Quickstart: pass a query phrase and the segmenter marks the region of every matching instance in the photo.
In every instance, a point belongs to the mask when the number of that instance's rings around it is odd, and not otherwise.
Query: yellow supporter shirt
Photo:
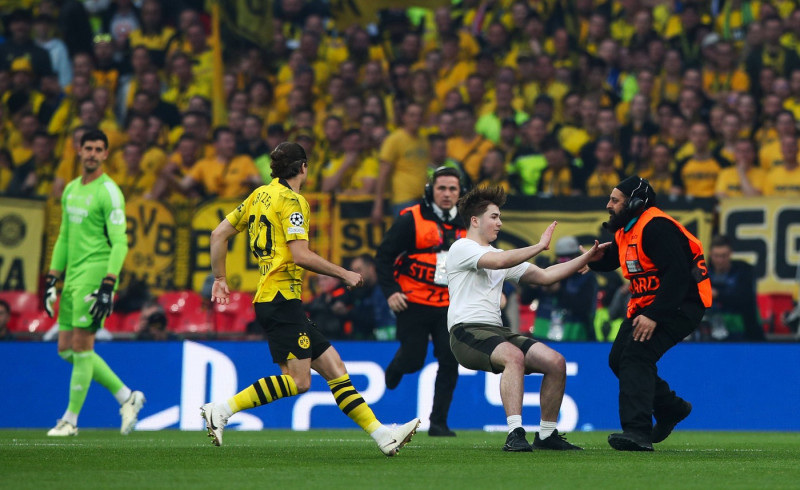
[[[374,157],[361,155],[359,158],[360,162],[355,166],[347,170],[340,183],[337,192],[345,193],[362,190],[364,186],[363,179],[377,179],[379,171],[379,163]],[[322,167],[320,175],[321,179],[331,177],[337,173],[344,163],[344,155],[340,155],[326,162]]]
[[[602,171],[598,169],[591,174],[587,180],[586,185],[586,195],[590,197],[608,197],[621,180],[622,176],[615,168],[610,171]]]
[[[244,155],[234,157],[231,161],[224,163],[214,158],[206,158],[198,161],[186,174],[202,184],[207,194],[215,194],[221,198],[231,198],[246,195],[250,188],[245,182],[248,177],[253,176],[261,177],[251,157]]]
[[[762,147],[759,151],[759,165],[763,170],[768,171],[776,167],[784,165],[784,159],[779,140],[776,140]],[[798,152],[798,156],[800,159],[800,152]]]
[[[134,173],[130,173],[124,160],[123,152],[122,148],[116,151],[109,160],[107,174],[116,182],[126,199],[145,195],[151,190],[166,162],[167,157],[164,151],[156,147],[152,147],[144,152],[140,163],[138,172]]]
[[[165,102],[172,103],[182,112],[187,111],[190,99],[195,96],[201,96],[208,100],[212,100],[211,86],[205,82],[200,80],[196,80],[184,89],[178,86],[173,86],[163,94],[162,99]]]
[[[0,167],[0,193],[6,192],[14,173],[10,168]]]
[[[540,183],[540,195],[560,197],[571,195],[572,189],[572,173],[570,167],[564,167],[556,171],[551,168],[546,168],[542,173]]]
[[[562,147],[568,151],[571,155],[575,156],[579,154],[581,148],[586,144],[592,140],[592,139],[588,132],[583,128],[572,126],[564,126],[559,132],[557,137]]]
[[[305,198],[299,194],[294,192],[285,180],[275,178],[267,185],[259,187],[248,196],[246,200],[225,217],[238,232],[248,231],[250,249],[258,259],[260,275],[259,283],[254,299],[256,303],[273,301],[279,292],[286,300],[301,299],[303,269],[295,263],[287,243],[296,240],[308,240],[310,208]]]
[[[728,197],[743,197],[741,182],[736,167],[730,167],[721,170],[717,178],[716,193],[723,193]],[[754,187],[763,193],[767,173],[764,169],[757,167],[751,167],[746,174],[749,181]]]
[[[465,83],[466,79],[474,70],[474,63],[470,61],[460,61],[453,66],[443,67],[438,74],[438,78],[435,82],[435,92],[440,101],[444,101],[445,97],[449,91],[458,87]]]
[[[783,104],[783,108],[792,112],[796,120],[800,120],[800,100],[790,96],[785,100]]]
[[[460,163],[465,172],[469,175],[473,182],[478,182],[480,175],[480,170],[483,160],[486,155],[494,146],[492,142],[481,135],[477,135],[469,143],[459,136],[447,139],[447,156]]]
[[[722,168],[715,159],[711,158],[703,160],[696,160],[692,157],[684,165],[680,172],[685,194],[697,197],[713,197],[716,189],[716,180]]]
[[[748,76],[742,69],[737,69],[729,73],[719,73],[711,70],[703,72],[703,88],[706,93],[715,95],[721,92],[727,92],[731,91],[740,92],[747,92],[750,87],[750,81]]]
[[[658,196],[669,196],[672,188],[674,185],[674,181],[672,173],[668,173],[656,176],[653,168],[652,167],[640,172],[639,175],[649,181],[651,187]]]
[[[767,174],[764,189],[764,195],[768,196],[787,197],[800,197],[800,166],[788,171],[785,166],[780,166],[772,169]]]
[[[427,139],[419,135],[411,135],[406,130],[401,128],[388,135],[381,147],[379,155],[380,162],[387,162],[391,167],[390,185],[389,189],[391,202],[395,204],[402,203],[418,199],[422,196],[427,179],[427,167],[430,159]]]

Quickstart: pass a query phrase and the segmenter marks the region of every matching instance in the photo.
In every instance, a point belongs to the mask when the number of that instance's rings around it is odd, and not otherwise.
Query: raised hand
[[[550,241],[551,241],[553,233],[557,224],[557,221],[553,221],[542,234],[540,240],[539,244],[543,246],[545,250],[549,250]]]

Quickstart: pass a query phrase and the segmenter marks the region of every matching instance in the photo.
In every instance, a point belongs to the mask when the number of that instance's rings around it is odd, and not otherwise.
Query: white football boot
[[[138,414],[146,400],[144,394],[140,391],[133,391],[126,401],[121,406],[119,412],[122,418],[120,432],[123,435],[127,435],[133,431],[138,420]]]
[[[393,425],[389,430],[388,436],[378,443],[379,447],[384,454],[389,457],[395,456],[401,448],[407,444],[412,438],[420,424],[420,418],[415,418],[400,427]]]
[[[216,406],[214,403],[206,403],[201,408],[201,415],[205,421],[208,433],[208,437],[211,437],[215,446],[221,446],[224,427],[227,423],[228,419]]]

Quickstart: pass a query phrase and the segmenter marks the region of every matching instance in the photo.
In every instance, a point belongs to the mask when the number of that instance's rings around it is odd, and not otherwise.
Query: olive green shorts
[[[531,338],[512,332],[507,328],[498,326],[482,324],[461,323],[453,326],[450,332],[450,347],[459,364],[470,369],[496,373],[502,372],[502,368],[493,366],[490,359],[492,353],[497,346],[505,342],[509,342],[518,347],[524,354],[537,342]]]

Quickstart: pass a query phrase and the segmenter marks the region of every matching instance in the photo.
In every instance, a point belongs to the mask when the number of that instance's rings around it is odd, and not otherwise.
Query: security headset
[[[627,204],[627,209],[630,214],[633,215],[637,213],[648,205],[649,197],[648,192],[650,188],[649,183],[646,179],[640,177],[639,184],[632,192]]]
[[[434,203],[433,196],[433,189],[436,179],[441,176],[452,176],[458,178],[460,190],[459,198],[465,195],[468,190],[462,181],[461,173],[455,168],[446,166],[441,166],[436,168],[431,178],[424,188],[424,197],[425,201],[429,206]]]

